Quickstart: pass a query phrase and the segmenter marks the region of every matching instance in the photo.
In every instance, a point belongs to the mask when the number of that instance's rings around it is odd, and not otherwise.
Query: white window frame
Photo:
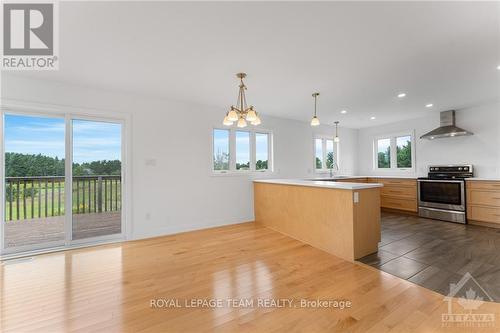
[[[234,140],[231,140],[231,134],[230,137],[230,161],[229,170],[233,169],[234,172],[239,173],[247,173],[251,171],[254,166],[253,160],[255,159],[255,154],[252,153],[255,151],[255,138],[254,134],[251,130],[244,128],[238,128],[233,130],[233,134]],[[249,169],[243,170],[245,169],[239,169],[241,170],[236,169],[236,152],[237,148],[236,137],[236,132],[244,132],[249,134]],[[235,142],[234,143],[231,150],[231,142]]]
[[[313,143],[313,169],[315,173],[329,173],[330,169],[326,168],[326,159],[327,155],[326,146],[326,141],[329,140],[333,141],[335,163],[340,171],[339,145],[340,147],[339,142],[334,142],[334,137],[330,135],[325,135],[317,134],[313,136],[312,145]],[[316,165],[316,140],[319,139],[322,141],[322,168],[317,170]]]
[[[251,161],[251,171],[253,167],[253,172],[264,173],[273,173],[273,135],[271,131],[265,130],[256,129],[251,132],[251,160],[253,157],[253,161]],[[256,164],[257,161],[256,156],[257,152],[256,151],[256,134],[268,134],[267,146],[268,145],[267,149],[268,157],[268,169],[256,170]]]
[[[415,134],[415,130],[409,130],[400,132],[381,135],[378,135],[373,138],[373,170],[381,173],[388,172],[411,173],[415,172],[416,164]],[[403,137],[406,136],[411,136],[411,160],[412,166],[409,168],[401,168],[397,167],[397,146],[396,139],[399,137]],[[390,168],[378,168],[378,139],[390,139]]]
[[[253,173],[270,173],[274,172],[274,158],[273,141],[274,139],[273,132],[270,130],[259,128],[236,128],[218,127],[216,126],[211,129],[211,139],[210,143],[211,147],[210,152],[210,159],[212,174],[215,175],[243,175]],[[213,139],[214,141],[214,130],[225,130],[229,131],[229,170],[214,170],[213,164],[214,148]],[[250,133],[250,170],[236,170],[236,133],[237,131]],[[256,170],[256,133],[268,135],[268,169],[262,170]]]

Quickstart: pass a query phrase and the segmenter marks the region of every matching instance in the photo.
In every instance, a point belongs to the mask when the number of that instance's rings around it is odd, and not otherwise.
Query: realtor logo
[[[443,327],[463,327],[490,328],[495,326],[495,313],[487,313],[480,310],[481,306],[487,301],[494,301],[468,271],[457,284],[450,284],[450,292],[443,300],[448,303],[448,312],[442,314],[442,321]],[[454,298],[460,307],[453,308]]]
[[[57,69],[57,20],[57,3],[53,2],[24,3],[16,2],[14,3],[3,3],[2,9],[3,25],[3,50],[2,69],[19,70],[48,70]]]

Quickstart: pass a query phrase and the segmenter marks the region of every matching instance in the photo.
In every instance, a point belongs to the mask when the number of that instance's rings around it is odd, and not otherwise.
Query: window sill
[[[314,173],[323,174],[331,172],[328,170],[330,169],[315,169]]]
[[[416,170],[414,169],[382,169],[377,168],[373,169],[373,174],[388,175],[392,174],[399,175],[414,175],[416,174]]]
[[[244,171],[237,171],[217,172],[212,172],[211,175],[213,177],[229,177],[248,176],[254,176],[262,174],[262,175],[266,174],[274,174],[274,171],[267,170],[265,171],[246,170]]]

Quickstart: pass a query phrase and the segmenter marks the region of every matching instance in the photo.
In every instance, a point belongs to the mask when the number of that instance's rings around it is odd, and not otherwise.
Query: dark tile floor
[[[422,218],[391,213],[382,213],[382,239],[377,253],[364,257],[360,261],[384,271],[445,295],[449,293],[451,283],[457,283],[467,271],[472,275],[493,300],[500,303],[500,229],[495,229],[471,225],[464,225]]]

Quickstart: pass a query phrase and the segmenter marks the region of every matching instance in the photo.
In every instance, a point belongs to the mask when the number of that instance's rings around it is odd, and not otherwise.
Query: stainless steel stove
[[[419,216],[429,218],[466,224],[466,208],[465,179],[473,176],[473,165],[438,165],[429,167],[428,177],[418,178],[418,196]]]

